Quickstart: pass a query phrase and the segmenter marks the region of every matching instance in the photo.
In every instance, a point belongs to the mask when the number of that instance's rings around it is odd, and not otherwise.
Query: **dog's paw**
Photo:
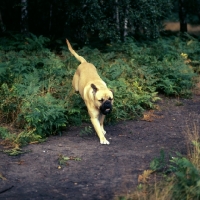
[[[103,144],[110,144],[109,141],[108,142],[105,138],[102,140],[100,140],[100,143]]]

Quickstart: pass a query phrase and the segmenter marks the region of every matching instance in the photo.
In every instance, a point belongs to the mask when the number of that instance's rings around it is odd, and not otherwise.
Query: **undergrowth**
[[[187,155],[182,155],[176,151],[176,153],[172,152],[175,156],[169,155],[168,157],[162,149],[160,152],[160,156],[152,160],[150,164],[150,168],[144,171],[138,178],[138,185],[137,190],[129,195],[123,195],[117,198],[119,200],[157,200],[190,200],[200,199],[200,138],[199,119],[197,116],[197,122],[187,125],[184,133],[187,144]]]
[[[12,35],[8,38],[0,38],[0,122],[23,130],[21,136],[17,139],[19,144],[24,144],[35,140],[39,140],[53,134],[61,133],[62,128],[67,126],[80,124],[84,121],[88,122],[89,120],[86,107],[79,94],[74,93],[71,84],[72,77],[79,63],[69,52],[65,44],[62,48],[62,54],[57,54],[49,50],[46,46],[50,40],[42,36],[37,37],[33,34],[26,38],[21,35]],[[138,43],[131,39],[126,40],[124,44],[109,44],[104,52],[86,47],[77,52],[88,60],[87,61],[93,63],[97,68],[100,75],[114,93],[114,105],[112,114],[106,118],[106,122],[109,123],[119,120],[135,119],[141,116],[144,110],[149,109],[153,109],[156,101],[159,100],[158,92],[169,96],[188,97],[191,95],[191,89],[194,83],[193,79],[195,75],[191,62],[199,62],[195,52],[199,52],[200,48],[196,39],[187,36],[183,39],[179,38],[161,39],[153,43]],[[2,139],[5,135],[0,133]]]

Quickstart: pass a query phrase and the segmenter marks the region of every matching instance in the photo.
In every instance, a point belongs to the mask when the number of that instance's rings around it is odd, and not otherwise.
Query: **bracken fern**
[[[50,40],[42,36],[37,37],[31,34],[28,38],[20,35],[13,35],[9,38],[4,38],[1,44],[0,49],[0,106],[1,122],[12,124],[42,137],[57,133],[65,126],[81,124],[82,121],[89,121],[86,107],[79,95],[74,93],[71,84],[73,75],[79,63],[69,52],[66,46],[62,47],[62,54],[57,55],[44,46]],[[199,49],[196,39],[186,38],[183,41],[178,38],[167,40],[161,39],[153,43],[138,43],[130,38],[125,41],[125,43],[109,44],[103,53],[96,49],[85,47],[77,52],[88,60],[87,61],[93,63],[97,68],[99,74],[109,87],[114,93],[114,105],[112,114],[106,118],[107,123],[119,120],[134,119],[140,117],[145,109],[154,108],[155,103],[158,99],[158,91],[167,95],[180,96],[188,96],[193,85],[193,78],[195,75],[191,66],[190,67],[180,53],[187,53],[189,57],[194,58],[198,61],[195,55],[195,51]]]

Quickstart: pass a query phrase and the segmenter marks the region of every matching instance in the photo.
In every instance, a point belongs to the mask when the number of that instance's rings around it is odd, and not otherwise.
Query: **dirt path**
[[[98,199],[109,200],[113,199],[118,195],[124,193],[128,193],[136,188],[138,175],[148,168],[150,162],[153,158],[158,157],[161,149],[164,149],[165,153],[178,151],[184,154],[186,153],[185,141],[183,132],[186,128],[186,124],[200,121],[200,96],[195,96],[189,100],[182,99],[178,104],[182,104],[182,106],[177,106],[177,99],[171,99],[165,98],[159,104],[160,110],[153,113],[157,116],[152,122],[144,121],[129,121],[121,122],[115,125],[104,127],[107,131],[107,137],[111,144],[109,145],[100,145],[97,136],[92,136],[80,137],[79,133],[83,127],[73,127],[68,130],[61,136],[51,136],[45,143],[28,145],[23,149],[32,150],[28,153],[14,157],[8,156],[0,152],[0,172],[6,180],[0,179],[0,199],[9,200],[31,200],[36,199],[43,200],[49,200],[53,199],[60,200],[66,199],[75,200],[100,200]],[[59,170],[58,158],[61,153],[64,156],[81,158],[81,161],[69,160],[67,165],[62,166]],[[0,146],[0,149],[4,148]]]
[[[177,32],[180,31],[180,22],[165,22],[164,25],[164,30],[169,31]],[[195,25],[187,24],[187,31],[190,35],[191,34],[198,36],[200,35],[200,25]]]

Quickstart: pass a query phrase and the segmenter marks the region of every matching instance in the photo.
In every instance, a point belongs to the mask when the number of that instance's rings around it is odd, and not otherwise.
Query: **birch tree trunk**
[[[187,32],[187,24],[186,19],[187,13],[185,7],[185,0],[179,0],[179,16],[180,26],[180,30],[183,34],[183,32]]]
[[[123,41],[128,34],[128,15],[129,11],[128,10],[128,5],[125,10],[125,14],[124,23],[124,28]]]
[[[28,31],[28,9],[27,11],[28,0],[21,0],[21,32],[23,33],[27,33]]]

